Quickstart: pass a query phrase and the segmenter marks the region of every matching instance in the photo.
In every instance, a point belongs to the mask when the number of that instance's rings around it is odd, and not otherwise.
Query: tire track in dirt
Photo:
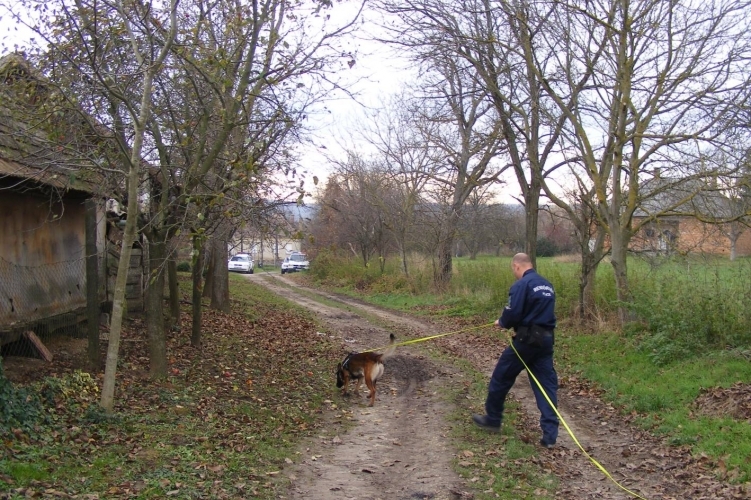
[[[317,459],[308,463],[316,479],[309,475],[305,484],[313,485],[308,492],[291,498],[437,498],[459,498],[460,492],[466,489],[449,466],[454,453],[445,439],[437,439],[436,433],[423,431],[427,426],[437,430],[445,427],[441,417],[433,421],[428,414],[445,412],[426,391],[425,380],[420,380],[416,390],[407,397],[403,388],[394,390],[394,374],[400,372],[389,364],[374,408],[357,407],[355,411],[356,426],[340,440],[347,445],[331,447],[324,438],[321,444],[331,452],[326,460]],[[669,447],[653,436],[632,426],[614,408],[563,380],[559,393],[559,411],[581,444],[623,486],[649,500],[718,499],[751,498],[744,486],[730,485],[714,478],[707,460],[691,456],[687,448]],[[351,341],[351,351],[384,345],[388,335],[385,330],[370,325],[356,313],[361,311],[420,337],[445,332],[429,322],[360,302],[354,299],[302,286],[292,279],[260,274],[256,279],[280,295],[315,312],[343,338]],[[555,498],[617,500],[635,498],[611,481],[584,456],[561,425],[558,446],[551,450],[539,449],[538,465],[553,472],[561,480]],[[432,340],[451,355],[464,358],[489,377],[504,346],[499,344],[495,352],[487,352],[487,340],[474,333]],[[528,439],[535,443],[539,440],[539,414],[527,377],[523,371],[509,396],[519,403]],[[403,474],[393,474],[400,469],[410,469],[404,462],[393,462],[394,458],[412,454],[410,446],[417,446],[419,454],[430,456],[431,461]],[[421,479],[418,471],[432,470],[447,474],[448,482],[428,482],[424,492],[414,484]],[[353,457],[341,454],[342,449],[354,449],[369,443],[368,453]],[[341,304],[344,309],[326,306],[313,299],[311,295]],[[382,473],[361,472],[372,464],[381,465],[373,469]],[[417,357],[410,354],[403,365],[411,365]],[[427,360],[420,360],[428,371],[435,368]],[[391,395],[387,395],[384,387],[392,383]],[[440,376],[436,375],[429,382],[440,384]],[[358,494],[352,494],[352,483],[357,483]],[[310,496],[311,489],[319,491],[322,496]],[[394,438],[404,441],[394,449]],[[400,355],[408,352],[408,347],[399,349]],[[405,439],[416,436],[420,443]],[[416,463],[419,456],[406,461]],[[430,488],[444,492],[437,495]]]
[[[367,408],[367,389],[363,387],[358,399],[352,394],[344,412],[338,405],[341,399],[335,386],[334,366],[332,368],[332,396],[330,406],[333,415],[327,423],[326,428],[285,471],[291,482],[288,499],[315,500],[362,499],[425,499],[446,500],[468,497],[463,481],[453,470],[451,461],[454,455],[446,435],[445,404],[432,388],[442,385],[442,378],[453,376],[450,372],[407,348],[398,348],[396,354],[387,360],[385,373],[379,381],[375,405]],[[345,351],[358,351],[386,345],[390,331],[371,324],[356,313],[360,308],[343,309],[324,305],[304,294],[290,278],[260,274],[249,278],[262,284],[275,293],[316,313],[326,330],[322,333],[342,341]],[[394,326],[397,334],[403,330]]]

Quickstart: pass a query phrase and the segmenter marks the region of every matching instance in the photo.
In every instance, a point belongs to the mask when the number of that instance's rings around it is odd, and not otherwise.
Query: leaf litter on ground
[[[332,385],[331,368],[341,355],[341,346],[320,335],[312,318],[277,305],[251,304],[264,309],[247,316],[248,303],[234,302],[231,314],[205,309],[203,313],[203,345],[197,349],[190,345],[190,311],[182,311],[181,331],[167,331],[168,376],[158,382],[150,379],[146,328],[143,320],[137,317],[124,323],[118,369],[115,414],[98,422],[87,418],[86,408],[97,408],[99,391],[68,391],[56,397],[52,420],[32,432],[5,439],[0,458],[0,498],[161,498],[167,496],[185,498],[273,498],[275,490],[285,487],[276,474],[293,457],[295,441],[313,434],[322,423],[317,417],[328,403],[314,395],[329,393]],[[4,364],[6,375],[15,385],[38,386],[49,378],[77,377],[85,369],[86,339],[67,338],[56,338],[51,346],[59,351],[63,343],[73,355],[56,357],[50,364],[31,358],[8,359]],[[102,373],[93,374],[94,385],[101,385]],[[32,471],[29,475],[17,472],[24,467]],[[106,356],[106,341],[101,354]]]

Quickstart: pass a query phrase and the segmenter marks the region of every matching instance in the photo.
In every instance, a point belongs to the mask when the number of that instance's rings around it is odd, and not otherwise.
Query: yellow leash
[[[608,478],[621,489],[633,496],[642,500],[648,500],[620,484],[605,468],[584,449],[556,407],[550,399],[541,384],[528,367],[516,349],[511,340],[510,345],[522,363],[529,375],[538,387],[548,403],[554,411],[572,439],[587,458]],[[387,348],[412,344],[446,336],[489,327],[495,325],[495,322],[483,325],[459,330],[431,336],[423,337],[363,351],[359,352],[370,352],[385,349]]]
[[[407,345],[425,341],[442,337],[479,329],[485,328],[489,326],[493,326],[494,322],[489,324],[483,325],[450,332],[431,336],[423,337],[402,342],[390,344],[388,345],[376,348],[360,351],[358,351],[362,353],[371,352],[388,348],[393,347]]]
[[[642,500],[646,500],[645,498],[623,486],[596,460],[584,449],[556,407],[550,399],[541,384],[528,367],[514,346],[511,340],[510,345],[524,366],[529,375],[538,387],[548,403],[554,411],[575,443],[579,447],[583,454],[615,484],[624,491]]]

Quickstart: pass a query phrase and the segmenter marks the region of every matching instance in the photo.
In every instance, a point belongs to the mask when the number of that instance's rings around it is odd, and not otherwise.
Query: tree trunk
[[[401,269],[405,276],[409,276],[408,270],[407,255],[407,245],[406,241],[407,239],[406,232],[400,231],[395,234],[396,243],[399,251]]]
[[[166,377],[167,373],[166,339],[164,325],[163,299],[164,293],[165,245],[163,239],[156,235],[149,242],[149,278],[146,293],[146,318],[150,366],[150,376],[154,379],[162,379]]]
[[[88,339],[87,356],[89,369],[93,372],[98,372],[101,367],[101,361],[99,335],[99,315],[100,311],[99,294],[99,263],[97,245],[96,203],[91,199],[87,199],[85,203],[85,236],[86,258],[86,286],[87,308],[87,335]]]
[[[438,290],[444,290],[450,282],[452,274],[452,268],[453,264],[452,255],[453,239],[449,240],[445,240],[440,243],[437,252],[438,262],[434,280],[435,285]]]
[[[739,230],[731,224],[731,233],[729,238],[730,242],[730,253],[729,257],[731,262],[736,260],[737,255],[737,251],[736,246],[737,246],[737,242],[741,234]]]
[[[401,262],[402,272],[403,272],[405,276],[409,276],[407,260],[407,256],[406,247],[405,249],[404,247],[400,249]]]
[[[201,302],[202,298],[202,292],[201,287],[202,283],[203,251],[203,244],[201,236],[194,236],[193,241],[192,276],[193,280],[192,285],[192,322],[191,345],[196,348],[200,348],[201,344],[202,310]]]
[[[618,308],[618,314],[621,326],[625,325],[628,320],[628,312],[625,306],[630,300],[630,296],[627,275],[627,257],[626,240],[621,233],[616,231],[610,233],[611,237],[611,261],[614,271],[616,286],[617,299],[619,303]]]
[[[537,246],[538,225],[539,217],[539,201],[541,189],[539,185],[539,179],[535,183],[534,180],[531,187],[525,192],[525,251],[529,256],[532,262],[532,266],[536,268]]]
[[[468,247],[470,255],[469,256],[469,260],[474,261],[476,260],[480,250],[480,245],[479,243],[475,243]]]
[[[453,263],[452,259],[454,242],[461,207],[457,208],[453,208],[444,223],[441,232],[441,239],[438,243],[437,254],[438,261],[437,268],[434,272],[434,284],[438,290],[444,290],[451,280]]]
[[[143,76],[138,114],[129,116],[133,121],[132,145],[127,162],[122,163],[128,167],[127,183],[128,205],[126,223],[123,236],[121,253],[115,287],[104,378],[100,403],[104,410],[110,413],[113,409],[116,374],[125,301],[125,291],[133,243],[136,237],[139,208],[138,187],[139,189],[141,157],[145,132],[150,119],[154,77],[160,69],[165,58],[170,51],[176,32],[176,11],[177,3],[173,1],[170,5],[170,28],[164,40],[164,45],[159,49],[157,57],[147,64]],[[121,122],[118,107],[121,97],[110,94],[110,103],[112,107],[112,115],[116,122]],[[122,5],[118,5],[118,13],[124,21],[128,18],[122,9]],[[133,55],[137,61],[143,62],[143,54],[136,51]],[[131,42],[135,43],[131,36]]]
[[[176,331],[180,331],[180,294],[178,281],[177,264],[176,260],[173,255],[167,262],[168,276],[169,299],[170,313],[170,328]]]
[[[581,241],[582,263],[579,292],[579,316],[582,321],[588,321],[594,317],[595,307],[596,277],[597,270],[603,255],[605,231],[601,228],[597,228],[596,235],[591,249],[588,241]]]
[[[229,287],[229,276],[227,263],[228,259],[228,241],[230,230],[225,224],[221,229],[216,231],[211,243],[212,248],[211,255],[211,274],[212,279],[210,289],[210,298],[211,296],[210,308],[226,312],[230,312]],[[205,287],[209,288],[208,281]]]
[[[129,176],[129,182],[132,186],[132,202],[128,206],[129,210],[123,237],[113,297],[113,301],[104,376],[100,404],[106,412],[111,413],[114,407],[114,395],[116,379],[116,374],[122,328],[122,321],[125,314],[125,294],[131,254],[136,235],[136,220],[138,216],[137,195],[137,170]]]
[[[205,280],[203,285],[202,298],[211,298],[211,290],[213,287],[215,262],[213,256],[214,256],[213,239],[203,245],[204,253],[202,261],[203,262],[203,266],[206,270],[205,275]]]

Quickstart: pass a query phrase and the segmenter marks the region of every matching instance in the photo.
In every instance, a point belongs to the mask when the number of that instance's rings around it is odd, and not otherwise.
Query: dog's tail
[[[394,354],[396,347],[394,344],[396,339],[395,335],[392,332],[390,335],[390,340],[389,347],[385,350],[381,356],[381,360],[384,360],[390,357]]]

